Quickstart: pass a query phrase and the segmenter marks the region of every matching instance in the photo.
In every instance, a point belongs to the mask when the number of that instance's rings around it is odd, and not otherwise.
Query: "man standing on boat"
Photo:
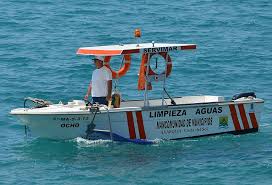
[[[90,94],[91,93],[92,93],[92,97],[93,103],[99,102],[97,103],[101,104],[108,105],[108,101],[112,100],[111,99],[112,87],[112,75],[111,71],[107,67],[103,65],[104,57],[99,56],[95,56],[93,60],[96,67],[92,74],[92,79],[89,85],[87,93],[84,98],[87,101]]]

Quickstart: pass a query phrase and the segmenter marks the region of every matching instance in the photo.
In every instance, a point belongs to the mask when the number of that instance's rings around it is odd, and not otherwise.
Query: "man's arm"
[[[88,100],[88,98],[91,92],[92,87],[92,83],[90,81],[90,84],[89,84],[87,92],[84,98],[86,100]]]
[[[112,88],[112,80],[108,80],[107,83],[108,91],[107,98],[106,96],[107,101],[110,101],[111,100]]]

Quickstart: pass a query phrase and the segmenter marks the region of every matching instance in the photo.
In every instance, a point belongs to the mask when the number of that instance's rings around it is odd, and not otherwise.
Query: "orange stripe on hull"
[[[231,114],[234,125],[236,131],[240,131],[241,129],[237,115],[235,107],[236,106],[232,104],[230,105],[229,106],[229,107]]]
[[[253,126],[253,128],[258,128],[258,125],[257,120],[255,114],[256,113],[249,113],[250,118]]]
[[[146,136],[143,122],[142,113],[141,111],[137,111],[136,114],[138,127],[139,131],[140,139],[146,139]]]
[[[243,104],[238,104],[238,106],[241,117],[244,127],[244,129],[250,129],[249,126],[249,125],[246,115],[245,111],[244,106]]]
[[[130,111],[131,112],[126,112],[127,116],[128,125],[129,131],[130,139],[136,139],[136,136],[134,124],[132,112]]]

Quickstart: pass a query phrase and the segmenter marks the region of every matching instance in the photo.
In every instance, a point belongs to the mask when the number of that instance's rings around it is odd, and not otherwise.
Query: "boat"
[[[118,79],[124,76],[133,62],[131,62],[131,55],[137,55],[141,56],[140,67],[138,77],[138,90],[144,91],[144,97],[140,100],[129,100],[125,101],[121,100],[120,95],[113,97],[115,102],[110,105],[100,105],[96,103],[92,104],[83,100],[74,100],[65,104],[61,102],[56,104],[41,99],[29,97],[25,99],[24,107],[11,110],[11,114],[17,116],[28,132],[30,131],[32,136],[53,139],[73,139],[79,137],[95,140],[98,139],[109,139],[113,141],[124,141],[138,143],[151,143],[157,139],[164,140],[173,140],[227,133],[234,134],[244,134],[258,131],[259,127],[264,100],[256,97],[254,92],[236,94],[231,100],[227,100],[222,96],[207,95],[171,97],[166,90],[166,79],[171,74],[172,64],[171,53],[187,50],[193,50],[198,47],[194,44],[146,43],[141,43],[137,42],[136,44],[126,44],[90,47],[82,47],[77,50],[77,55],[96,56],[105,56],[104,64],[112,70],[113,78]],[[162,73],[158,74],[151,69],[150,61],[153,56],[163,57],[165,64],[165,69]],[[123,55],[123,66],[119,71],[115,71],[110,68],[110,58]],[[161,98],[153,99],[148,96],[154,83],[162,83]],[[30,107],[25,106],[30,101],[36,106]]]

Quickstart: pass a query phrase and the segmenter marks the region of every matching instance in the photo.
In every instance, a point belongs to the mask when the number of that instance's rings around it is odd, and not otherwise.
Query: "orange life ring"
[[[147,70],[148,54],[143,54],[142,57],[142,61],[141,63],[139,76],[138,83],[138,90],[144,90],[145,88],[145,84],[146,82],[145,77]],[[166,71],[165,71],[160,74],[165,74],[166,72],[166,76],[167,78],[170,74],[172,70],[172,61],[170,57],[167,52],[162,52],[158,53],[150,53],[149,61],[153,55],[158,54],[162,56],[165,60],[167,67],[166,66]],[[157,74],[152,70],[150,66],[149,65],[148,74],[151,75],[160,75],[158,74]],[[148,90],[151,90],[152,88],[151,83],[149,83],[147,87],[148,87]]]
[[[124,55],[124,61],[125,59],[123,67],[118,71],[116,71],[112,70],[109,63],[110,63],[111,56],[105,56],[104,62],[104,66],[108,67],[111,70],[112,74],[112,78],[114,79],[119,78],[125,75],[129,69],[130,68],[131,60],[131,56],[129,55]]]
[[[159,53],[150,53],[150,57],[149,60],[151,60],[152,56],[156,55],[157,54],[161,55],[165,60],[167,66],[166,68],[166,76],[167,78],[170,74],[172,70],[172,61],[170,55],[169,56],[167,52],[161,52]],[[143,61],[146,65],[147,64],[148,58],[148,54],[143,54],[142,59],[142,63]],[[152,70],[150,66],[149,67],[149,75],[160,75],[158,74],[157,74]],[[145,68],[145,73],[147,70],[147,68]],[[162,74],[164,74],[165,72],[165,71],[161,73]]]

